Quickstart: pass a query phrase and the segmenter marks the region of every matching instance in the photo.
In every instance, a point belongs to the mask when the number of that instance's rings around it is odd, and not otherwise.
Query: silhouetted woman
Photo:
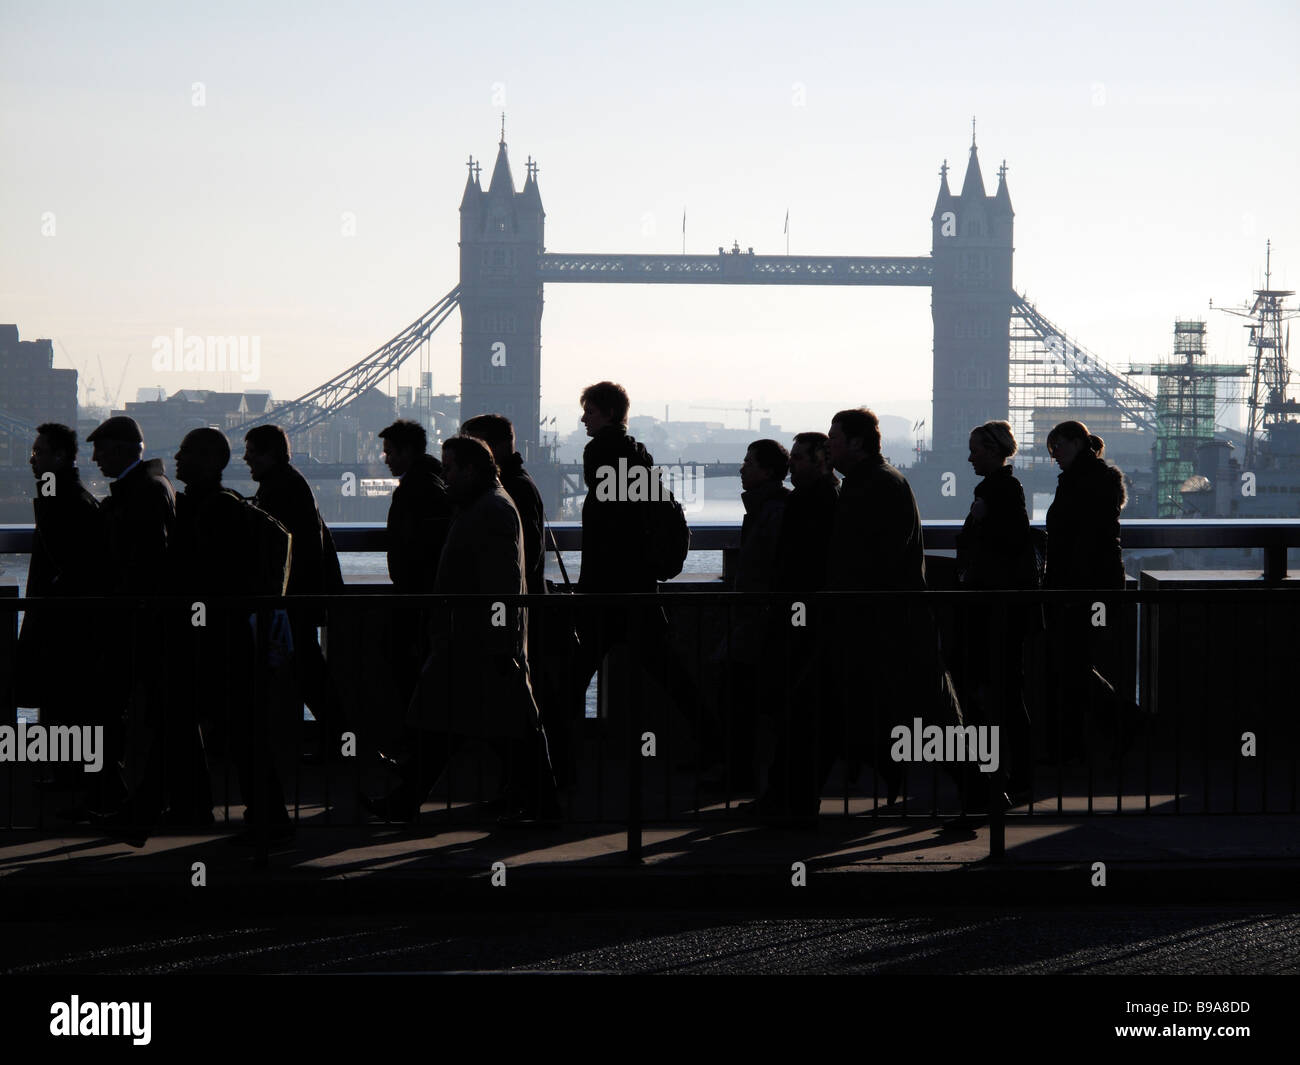
[[[969,461],[975,473],[983,478],[975,488],[973,505],[957,540],[957,570],[961,587],[969,590],[1036,589],[1037,574],[1024,491],[1009,462],[1018,449],[1011,427],[1006,421],[989,421],[971,430]],[[1002,608],[986,602],[961,611],[961,703],[971,723],[1001,726],[1002,763],[1010,795],[1030,791],[1032,781],[1029,721],[1023,698],[1023,652],[1026,612],[1009,604]]]
[[[1119,590],[1126,585],[1121,551],[1119,513],[1127,501],[1122,472],[1103,460],[1104,442],[1079,421],[1067,421],[1056,426],[1047,437],[1048,450],[1061,468],[1055,498],[1047,514],[1046,588],[1053,589]],[[1102,713],[1115,734],[1116,748],[1124,746],[1137,719],[1133,703],[1118,696],[1112,684],[1095,668],[1093,644],[1101,630],[1092,624],[1092,600],[1060,605],[1050,612],[1049,638],[1062,697],[1058,704],[1063,713],[1091,708]],[[1082,714],[1076,714],[1074,720],[1061,720],[1058,727],[1072,730],[1082,724]]]

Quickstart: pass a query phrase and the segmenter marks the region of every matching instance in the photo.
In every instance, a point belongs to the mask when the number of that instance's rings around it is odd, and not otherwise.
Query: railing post
[[[1276,541],[1266,543],[1263,549],[1264,557],[1264,569],[1263,576],[1265,581],[1271,583],[1279,583],[1286,579],[1288,567],[1287,548],[1284,540],[1279,537]]]
[[[627,700],[627,764],[628,786],[627,835],[626,853],[630,862],[638,864],[642,861],[642,762],[640,731],[643,718],[644,676],[633,677],[633,672],[640,672],[644,653],[644,632],[642,612],[647,607],[639,601],[630,606],[628,621],[628,661],[625,673]]]
[[[999,725],[999,763],[1003,755],[1002,742],[1010,733],[1012,727],[1007,714],[1015,712],[1011,705],[1011,694],[1006,666],[1007,645],[1010,632],[1008,622],[1008,603],[1003,593],[994,593],[993,609],[992,654],[988,656],[990,672],[985,718],[980,724],[985,727]],[[989,812],[990,841],[989,858],[996,863],[1005,859],[1005,811],[1002,800],[1004,791],[1001,781],[1006,778],[1004,772],[988,773],[986,808]],[[1018,687],[1015,694],[1021,694]]]
[[[255,867],[262,868],[269,866],[269,787],[268,774],[274,759],[271,743],[270,719],[273,705],[270,662],[272,609],[263,603],[258,603],[256,610],[256,637],[254,695],[252,711],[253,717],[251,732],[252,741],[250,754],[251,774],[250,786],[257,804],[257,815],[253,828],[255,844]],[[245,796],[245,819],[251,796]],[[263,764],[268,758],[271,764]]]
[[[6,610],[0,613],[0,696],[3,700],[3,706],[0,710],[0,724],[17,725],[17,674],[18,610]],[[7,812],[3,827],[10,829],[14,828],[15,794],[15,776],[11,765],[6,763],[4,776],[7,783]],[[0,599],[17,600],[19,590],[16,586],[0,587]]]

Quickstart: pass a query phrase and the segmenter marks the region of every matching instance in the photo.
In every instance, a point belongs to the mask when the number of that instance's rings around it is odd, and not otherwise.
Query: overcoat
[[[407,714],[409,723],[428,730],[481,739],[525,738],[538,727],[538,710],[529,679],[527,660],[527,610],[482,599],[434,609],[430,655],[425,663]],[[434,593],[441,595],[487,594],[520,595],[525,593],[525,561],[519,516],[510,498],[498,482],[488,490],[456,507],[436,575]]]
[[[1023,488],[1010,465],[1003,465],[979,482],[974,491],[975,499],[983,505],[972,508],[957,539],[957,567],[962,586],[971,589],[1026,589],[1036,587],[1037,581],[1029,521]]]
[[[110,570],[109,585],[111,591],[120,594],[163,594],[168,590],[167,549],[175,521],[176,508],[174,488],[164,474],[161,459],[143,460],[127,473],[110,484],[110,495],[101,504],[99,514],[106,539]]]
[[[387,519],[387,559],[390,578],[397,592],[407,594],[431,592],[436,578],[438,563],[451,519],[451,504],[441,477],[441,465],[433,456],[422,454],[393,491]]]
[[[1125,580],[1120,540],[1120,513],[1126,499],[1122,472],[1084,447],[1067,470],[1060,474],[1055,498],[1047,513],[1046,587],[1057,589],[1089,589],[1124,588]]]

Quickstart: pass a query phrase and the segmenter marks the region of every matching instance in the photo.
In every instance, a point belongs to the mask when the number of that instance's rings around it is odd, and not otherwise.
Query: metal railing
[[[246,800],[235,778],[265,782],[257,758],[276,760],[294,821],[327,824],[364,820],[349,796],[391,788],[393,776],[373,752],[401,749],[408,706],[391,648],[433,619],[443,632],[502,607],[528,606],[532,629],[552,634],[531,653],[530,670],[566,787],[563,817],[575,823],[625,823],[628,855],[638,860],[645,823],[733,817],[740,801],[772,793],[774,775],[786,781],[777,799],[746,811],[747,818],[794,825],[809,820],[795,793],[845,817],[989,818],[991,857],[1002,856],[1006,817],[1297,813],[1300,743],[1291,703],[1300,600],[1291,585],[1258,581],[1251,587],[1116,590],[1102,593],[926,591],[759,596],[698,590],[680,595],[406,597],[361,587],[346,595],[293,600],[211,600],[210,618],[230,620],[221,654],[203,659],[189,639],[194,607],[190,599],[0,599],[0,676],[13,722],[18,611],[50,617],[59,633],[104,632],[106,626],[127,634],[106,662],[78,661],[95,690],[120,673],[121,707],[97,719],[122,731],[114,748],[137,778],[154,752],[182,750],[163,734],[169,725],[204,723],[216,807],[227,818]],[[307,604],[323,610],[329,688],[340,704],[328,734],[302,717],[302,689],[288,664],[273,665],[272,612]],[[967,726],[1001,729],[1001,765],[1017,743],[1024,794],[1009,812],[997,801],[1006,778],[979,770],[967,746],[956,760],[946,731],[937,757],[893,734],[898,727],[958,727],[942,708],[942,669],[951,672]],[[448,762],[425,819],[436,824],[483,823],[513,755],[488,737]],[[49,826],[57,799],[53,791],[30,791],[34,765],[0,764],[0,826]],[[159,719],[148,710],[220,686],[213,663],[233,665],[247,615],[257,614],[257,650],[246,644],[248,682],[210,704]],[[589,644],[614,643],[593,708],[574,700],[584,684],[566,641],[575,613]],[[1010,709],[1021,689],[1030,714],[1016,739]],[[326,766],[302,766],[298,756],[312,733]],[[159,667],[194,654],[193,669],[158,678]],[[1289,546],[1292,526],[1259,536]],[[129,734],[143,722],[153,742]],[[265,853],[267,822],[254,825]],[[1094,665],[1114,691],[1091,680]],[[75,706],[66,723],[87,723]],[[239,767],[239,743],[252,760]],[[608,638],[621,626],[626,643]]]

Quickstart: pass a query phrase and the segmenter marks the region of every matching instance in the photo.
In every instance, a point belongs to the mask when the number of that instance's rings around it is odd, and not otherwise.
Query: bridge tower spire
[[[931,421],[933,470],[956,472],[959,486],[956,496],[942,494],[942,477],[928,471],[913,484],[922,513],[934,517],[961,517],[969,506],[971,482],[966,460],[969,431],[988,419],[1007,419],[1009,408],[1009,342],[1012,290],[1013,216],[1003,163],[996,195],[987,195],[982,181],[973,121],[968,163],[960,194],[954,196],[948,188],[946,161],[941,173],[941,184],[932,219],[933,408]]]
[[[471,174],[461,206],[460,247],[460,305],[462,332],[460,420],[484,413],[502,413],[514,423],[518,448],[527,460],[538,458],[540,406],[540,331],[543,297],[540,269],[544,245],[544,211],[537,182],[537,164],[529,157],[524,190],[515,190],[506,146],[503,114],[497,156],[486,192],[479,186],[477,164],[471,164]]]

